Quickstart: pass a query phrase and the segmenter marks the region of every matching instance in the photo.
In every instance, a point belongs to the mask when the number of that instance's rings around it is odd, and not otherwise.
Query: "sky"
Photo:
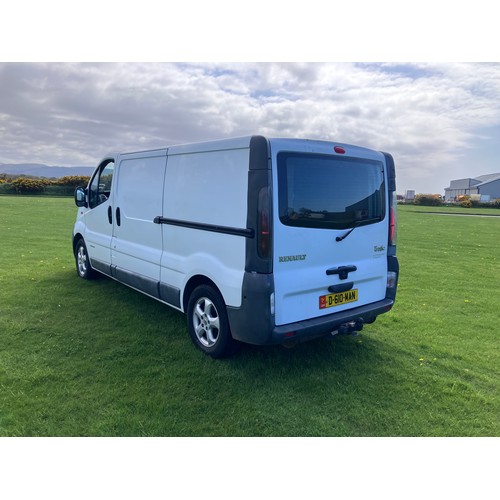
[[[0,62],[0,163],[41,163],[57,166],[94,166],[109,151],[130,151],[251,134],[318,139],[363,146],[392,153],[396,161],[398,194],[413,188],[418,193],[443,193],[450,180],[500,172],[500,63],[347,63],[251,63],[180,63],[80,63]]]

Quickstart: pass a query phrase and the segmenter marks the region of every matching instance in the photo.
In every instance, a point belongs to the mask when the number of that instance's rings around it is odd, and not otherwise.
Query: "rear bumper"
[[[274,290],[272,274],[245,273],[242,306],[237,308],[227,307],[229,323],[232,335],[236,340],[255,345],[261,345],[280,344],[292,341],[303,341],[328,334],[336,330],[343,324],[362,321],[364,323],[372,322],[377,316],[390,310],[394,303],[394,298],[388,297],[380,301],[323,316],[284,325],[275,326],[275,316],[271,313],[270,302],[270,296]]]
[[[236,340],[255,345],[281,344],[292,341],[299,342],[326,335],[338,329],[342,325],[353,322],[369,323],[374,321],[378,315],[388,312],[394,305],[396,293],[396,285],[393,290],[387,289],[385,299],[373,303],[322,316],[284,325],[275,326],[275,317],[271,312],[270,297],[274,291],[273,274],[245,273],[243,281],[241,307],[235,308],[231,307],[227,308],[229,322],[232,335]],[[389,260],[389,270],[399,272],[398,260],[394,257]]]
[[[271,336],[269,343],[274,344],[283,343],[289,341],[301,341],[324,335],[334,331],[344,324],[361,320],[365,323],[373,321],[378,315],[389,311],[394,304],[394,300],[387,298],[381,301],[325,316],[314,318],[307,320],[274,327]]]

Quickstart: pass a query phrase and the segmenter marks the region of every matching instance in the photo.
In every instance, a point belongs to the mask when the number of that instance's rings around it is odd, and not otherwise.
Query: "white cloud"
[[[406,183],[430,182],[434,178],[437,183],[435,190],[439,192],[453,175],[453,167],[481,137],[481,128],[500,125],[500,64],[419,64],[215,63],[165,64],[161,63],[115,64],[55,64],[0,64],[0,162],[36,162],[65,165],[94,164],[109,150],[131,150],[254,133],[327,139],[367,146],[393,153],[397,161],[399,179]]]

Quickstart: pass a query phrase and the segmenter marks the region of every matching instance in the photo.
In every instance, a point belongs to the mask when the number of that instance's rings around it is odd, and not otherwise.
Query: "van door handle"
[[[116,221],[118,226],[122,225],[121,224],[121,218],[120,209],[118,206],[116,209]]]
[[[108,208],[108,218],[109,224],[112,224],[112,209],[110,205]]]
[[[347,279],[349,273],[357,270],[357,267],[353,265],[350,265],[346,266],[340,266],[336,268],[333,268],[326,270],[326,274],[329,275],[333,275],[338,274],[340,279],[342,280]]]

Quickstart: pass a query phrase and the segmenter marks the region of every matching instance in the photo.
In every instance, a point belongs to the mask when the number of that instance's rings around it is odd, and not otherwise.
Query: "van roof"
[[[252,138],[261,137],[272,143],[284,145],[297,145],[300,143],[308,142],[312,145],[328,148],[331,143],[350,149],[352,152],[354,147],[357,154],[367,154],[374,153],[378,156],[380,153],[378,151],[362,147],[330,140],[317,139],[266,137],[258,134],[209,141],[180,144],[160,148],[145,150],[140,150],[120,153],[120,156],[132,156],[138,154],[144,155],[146,153],[157,155],[172,155],[214,151],[229,149],[244,149],[249,147]],[[116,157],[117,153],[106,156],[108,157]]]

